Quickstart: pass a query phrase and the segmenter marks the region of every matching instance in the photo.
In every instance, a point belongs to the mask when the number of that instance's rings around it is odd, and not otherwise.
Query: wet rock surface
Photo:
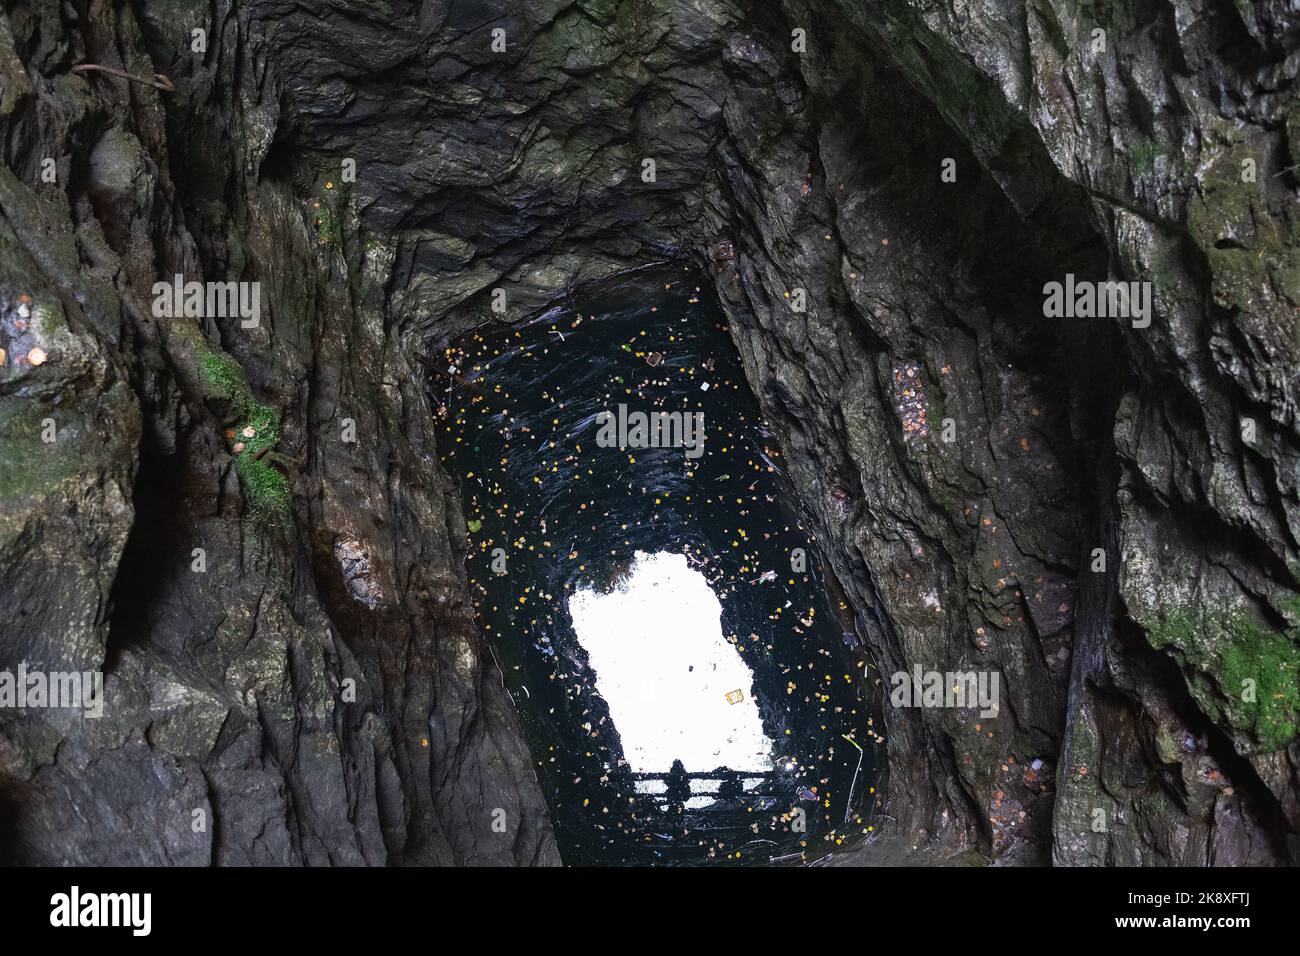
[[[385,323],[382,296],[360,290],[385,281],[393,262],[346,255],[340,237],[318,226],[328,206],[258,172],[276,128],[281,87],[246,23],[211,23],[205,5],[151,5],[139,21],[127,9],[36,4],[9,11],[0,31],[18,55],[4,95],[3,286],[31,297],[47,361],[0,368],[5,444],[0,665],[106,671],[105,715],[96,721],[63,711],[6,712],[0,726],[0,854],[18,863],[373,864],[557,863],[546,813],[511,706],[466,609],[463,581],[451,561],[446,486],[436,468],[423,373]],[[179,273],[190,279],[260,281],[262,309],[257,328],[245,329],[239,316],[197,319],[155,316],[152,285]],[[172,95],[126,79],[68,73],[80,62],[101,62],[135,75],[166,71],[178,89]],[[208,29],[208,53],[191,57],[191,27]],[[54,418],[58,440],[41,443],[42,420]],[[41,179],[44,157],[54,159],[55,180]],[[313,194],[330,197],[323,177]]]
[[[538,863],[558,860],[517,719],[471,618],[464,582],[462,502],[437,463],[424,353],[483,321],[521,321],[586,281],[653,260],[688,259],[711,272],[749,379],[883,684],[889,759],[888,825],[860,862],[925,855],[1031,863],[1294,863],[1300,822],[1295,381],[1300,14],[1286,0],[1081,3],[834,2],[325,3],[149,4],[130,9],[39,1],[0,14],[0,349],[0,669],[29,663],[106,671],[106,717],[91,722],[53,712],[0,715],[0,854],[14,862]],[[156,318],[151,287],[174,276],[261,282],[261,320]],[[912,669],[998,673],[1002,713],[890,706],[887,676]],[[1066,277],[1151,282],[1151,320],[1044,318],[1043,285]],[[71,67],[88,61],[172,82],[176,91]]]

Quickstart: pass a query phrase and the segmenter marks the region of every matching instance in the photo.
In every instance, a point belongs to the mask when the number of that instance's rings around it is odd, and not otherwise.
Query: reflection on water
[[[444,465],[459,482],[468,530],[466,566],[480,627],[493,647],[528,738],[566,863],[766,863],[773,859],[815,860],[868,832],[880,746],[871,703],[874,683],[841,602],[830,600],[811,534],[798,514],[780,449],[763,422],[715,303],[700,293],[691,273],[658,271],[627,277],[524,326],[471,333],[449,346],[441,359],[450,375],[435,382]],[[597,441],[600,423],[622,406],[632,412],[704,415],[705,443],[690,456],[680,447],[630,448]]]
[[[703,574],[690,568],[685,555],[637,552],[627,577],[608,593],[583,588],[568,600],[575,631],[595,675],[597,692],[604,698],[621,740],[624,758],[633,773],[667,773],[679,758],[687,771],[705,771],[723,767],[740,771],[770,771],[773,742],[763,732],[762,721],[752,695],[753,673],[721,631],[721,606]]]

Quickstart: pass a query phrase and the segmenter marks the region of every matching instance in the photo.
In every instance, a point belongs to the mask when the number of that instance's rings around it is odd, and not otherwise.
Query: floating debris
[[[748,386],[716,303],[678,274],[649,283],[644,279],[619,280],[578,313],[560,310],[529,326],[475,330],[420,361],[428,367],[443,464],[458,479],[469,537],[466,564],[474,612],[515,703],[540,730],[533,754],[567,860],[592,862],[766,862],[770,854],[802,857],[811,840],[837,847],[865,835],[874,792],[869,786],[882,739],[874,732],[865,662],[847,648],[819,578],[801,568],[787,572],[793,551],[813,546],[786,478],[783,456]],[[736,790],[726,766],[692,765],[678,810],[672,809],[663,772],[632,772],[586,650],[578,643],[568,603],[572,594],[625,589],[635,552],[681,554],[706,580],[721,606],[721,636],[753,675],[752,687],[735,680],[709,690],[707,705],[729,711],[753,704],[761,709],[771,743],[771,768]],[[705,414],[703,454],[696,459],[671,446],[603,447],[597,417],[620,406],[646,413]],[[684,688],[700,678],[704,659],[682,668]],[[557,330],[574,328],[585,317],[582,335],[561,344]],[[792,807],[803,802],[808,830],[796,830]]]
[[[905,440],[911,440],[929,435],[930,426],[927,420],[928,405],[920,375],[920,366],[914,362],[894,367],[893,376],[895,406],[900,418]]]

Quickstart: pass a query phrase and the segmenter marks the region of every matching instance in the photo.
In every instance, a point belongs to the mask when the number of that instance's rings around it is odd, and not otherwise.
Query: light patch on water
[[[699,809],[713,805],[716,801],[716,796],[721,786],[721,780],[691,780],[692,796],[682,804],[685,809]],[[634,788],[637,793],[654,796],[663,796],[667,790],[667,781],[652,779],[635,781]],[[759,786],[760,780],[742,780],[742,790],[748,794]]]
[[[772,769],[772,742],[764,733],[759,712],[751,693],[753,674],[736,649],[724,638],[721,628],[721,605],[704,576],[690,567],[684,555],[666,552],[652,554],[637,552],[627,576],[607,595],[588,588],[575,592],[568,602],[578,640],[585,649],[596,676],[597,689],[606,702],[622,742],[625,757],[633,772],[666,773],[677,758],[692,772],[710,771],[721,766],[748,773]],[[744,691],[740,703],[730,703],[727,694]],[[701,790],[704,781],[692,781],[693,789]]]

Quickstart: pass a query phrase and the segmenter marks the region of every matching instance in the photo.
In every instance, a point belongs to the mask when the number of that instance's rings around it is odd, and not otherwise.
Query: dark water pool
[[[861,839],[869,824],[881,748],[867,690],[871,677],[840,602],[831,597],[784,472],[780,449],[762,420],[717,307],[697,274],[677,267],[629,274],[521,328],[481,330],[453,343],[442,358],[451,374],[437,383],[445,466],[460,482],[470,534],[467,566],[481,627],[491,641],[524,724],[567,864],[809,863]],[[580,641],[568,604],[579,592],[623,601],[655,554],[703,576],[721,609],[719,638],[707,612],[698,614],[701,636],[713,627],[714,642],[695,636],[694,606],[664,583],[616,626]],[[630,411],[704,414],[703,453],[677,447],[603,447],[596,441],[602,414],[622,404]],[[749,776],[730,780],[725,758],[739,746],[727,723],[748,717],[750,730],[761,725],[764,754],[735,756]],[[624,652],[648,663],[640,698],[614,685]],[[668,755],[679,751],[690,780],[668,779]],[[602,677],[588,654],[598,637],[605,665]],[[745,679],[727,683],[738,664]],[[624,714],[626,746],[616,721]]]

